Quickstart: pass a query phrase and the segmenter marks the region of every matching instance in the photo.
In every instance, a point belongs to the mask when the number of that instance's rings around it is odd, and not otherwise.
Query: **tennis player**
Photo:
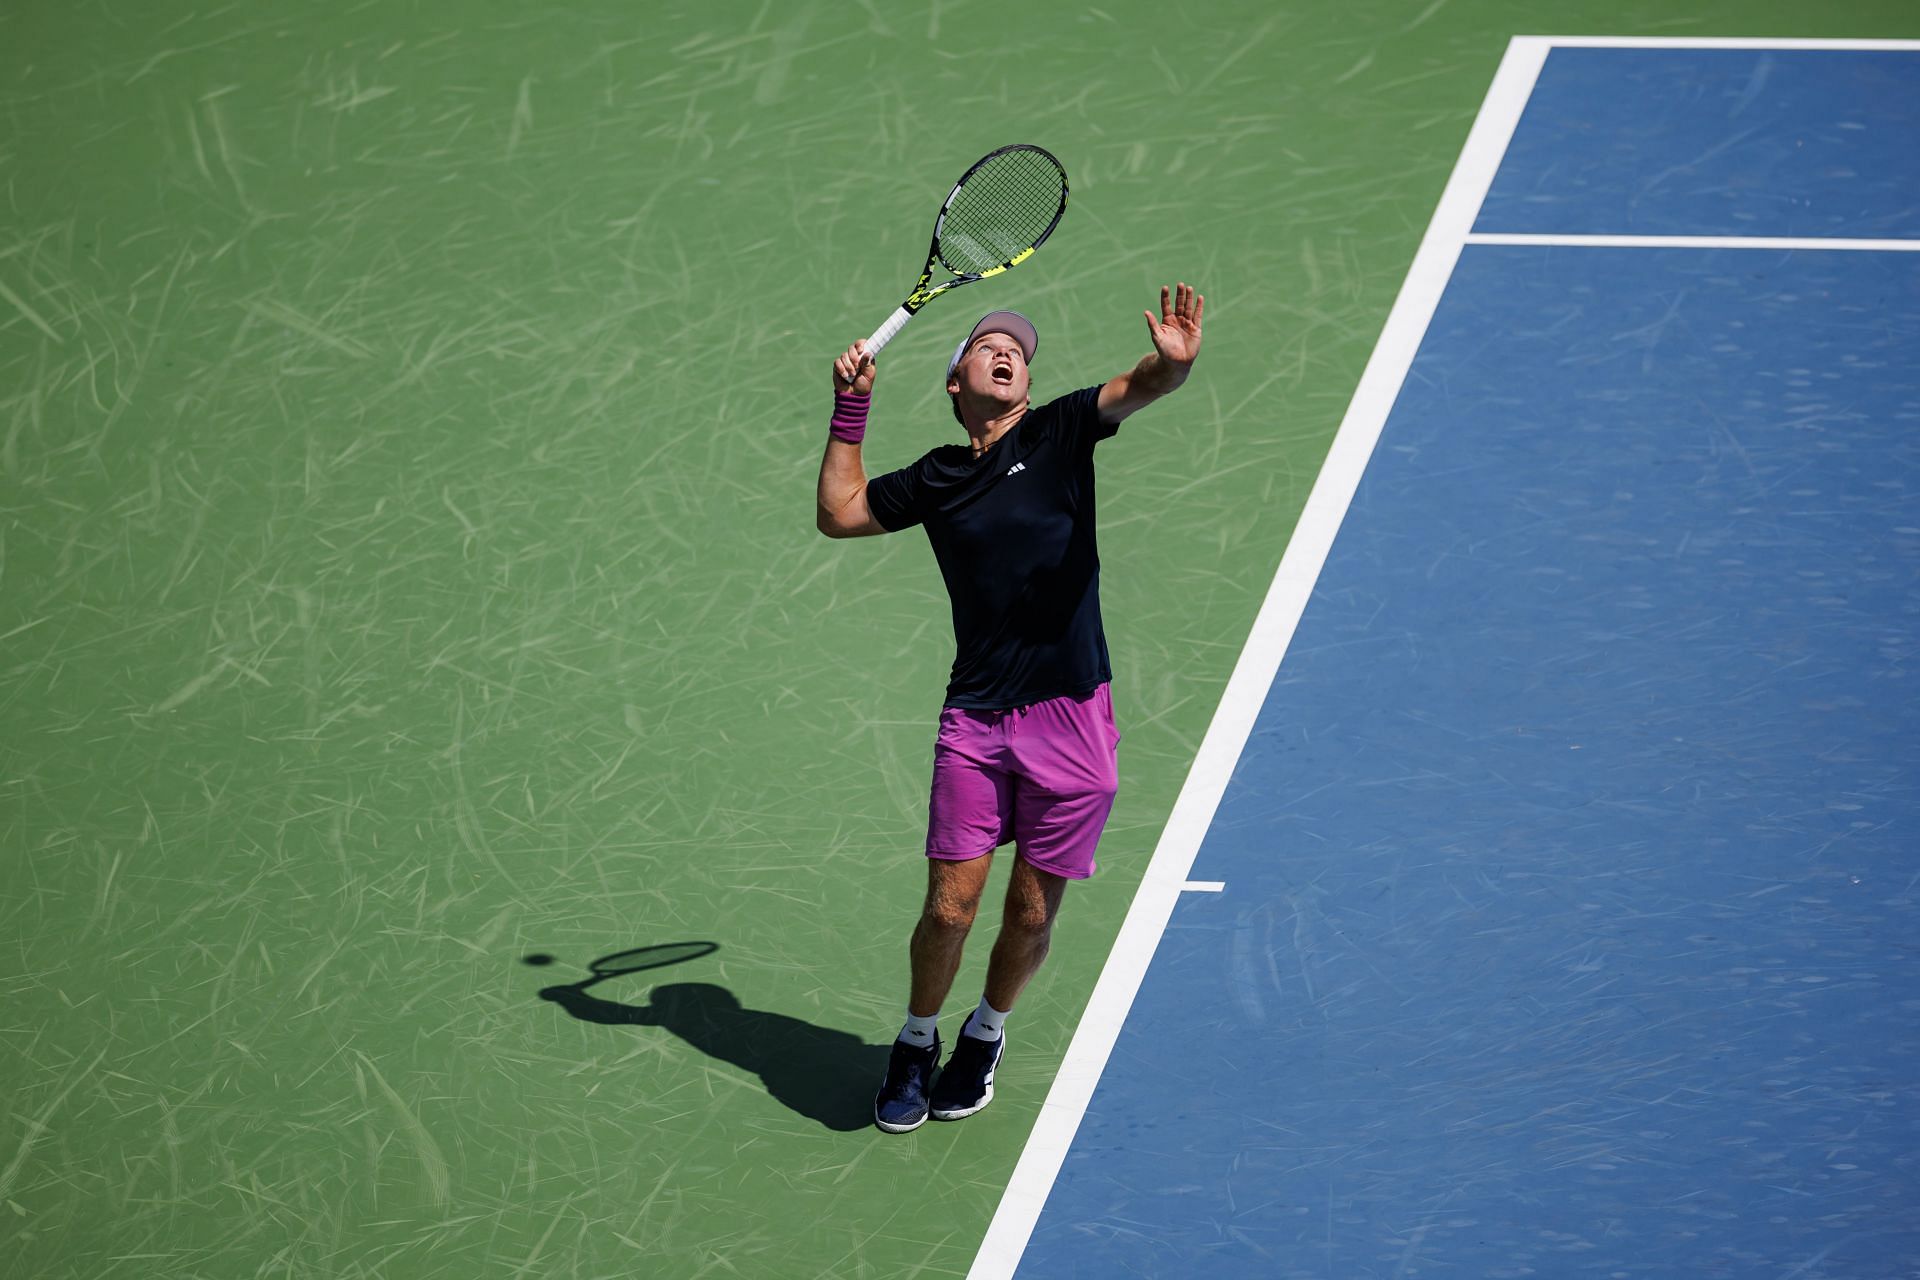
[[[924,526],[949,591],[957,651],[935,740],[927,841],[928,891],[910,946],[911,978],[907,1014],[875,1103],[876,1124],[892,1134],[971,1115],[988,1105],[1005,1044],[1004,1021],[1045,957],[1066,884],[1094,873],[1096,847],[1117,791],[1117,741],[1109,690],[1111,674],[1099,607],[1093,451],[1125,418],[1185,383],[1201,343],[1202,296],[1184,283],[1161,291],[1160,316],[1145,312],[1153,349],[1127,373],[1032,407],[1029,372],[1039,342],[1034,326],[1020,313],[999,310],[982,317],[956,349],[946,372],[946,390],[968,443],[939,446],[905,468],[867,480],[860,453],[877,366],[860,341],[833,361],[834,415],[818,482],[817,528],[829,537],[859,537]],[[944,1070],[935,1022],[955,977],[996,849],[1012,842],[1016,857],[980,1003],[966,1019]]]

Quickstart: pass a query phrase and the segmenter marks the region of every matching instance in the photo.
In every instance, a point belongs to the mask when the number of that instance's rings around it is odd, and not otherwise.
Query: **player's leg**
[[[991,852],[963,861],[929,858],[927,895],[910,943],[911,981],[908,1013],[915,1018],[936,1017],[949,992],[962,958],[965,940],[975,919],[993,859]]]
[[[925,1121],[940,1049],[936,1016],[953,983],[997,846],[1011,837],[1012,779],[996,765],[1003,737],[1002,716],[977,714],[951,708],[943,712],[935,748],[927,840],[928,890],[910,942],[911,971],[908,1016],[892,1047],[887,1075],[875,1099],[875,1124],[889,1132],[908,1132]]]
[[[991,1021],[989,1032],[1000,1031],[995,1013],[1004,1018],[1048,954],[1054,924],[1069,879],[1041,869],[1022,858],[1017,858],[1009,881],[1000,931],[991,953],[985,985],[985,1021]]]
[[[910,942],[911,977],[908,1016],[891,1049],[887,1074],[875,1097],[875,1123],[891,1134],[909,1132],[924,1123],[930,1111],[933,1085],[940,1058],[940,1041],[936,1027],[937,1013],[950,990],[962,958],[965,940],[974,919],[992,862],[991,852],[966,860],[928,858],[928,891]]]
[[[946,708],[941,715],[934,751],[925,852],[929,865],[928,889],[910,947],[912,974],[908,1016],[915,1021],[934,1017],[948,994],[990,870],[993,851],[1012,838],[1014,782],[1005,769],[1009,714]]]

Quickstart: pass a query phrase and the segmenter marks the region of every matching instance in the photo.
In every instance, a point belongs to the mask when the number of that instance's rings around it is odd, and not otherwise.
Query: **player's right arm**
[[[861,341],[852,345],[834,361],[833,378],[836,405],[833,428],[823,458],[818,482],[816,525],[821,534],[835,538],[859,537],[889,532],[871,514],[866,498],[867,480],[862,462],[860,438],[863,434],[867,400],[871,393],[877,366]]]

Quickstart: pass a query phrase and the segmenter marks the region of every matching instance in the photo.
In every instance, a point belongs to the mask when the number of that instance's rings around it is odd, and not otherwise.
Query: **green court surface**
[[[1303,6],[482,3],[215,7],[25,3],[0,15],[0,869],[0,1253],[16,1276],[960,1276],[966,1271],[1505,43],[1510,34],[1916,36],[1911,4],[1409,2]],[[1017,306],[1038,322],[1037,397],[1117,374],[1148,348],[1140,310],[1177,278],[1207,293],[1207,344],[1193,382],[1100,447],[1105,610],[1122,732],[1123,787],[1095,881],[1070,891],[1052,959],[1015,1013],[996,1106],[972,1120],[889,1139],[868,1126],[868,1101],[905,1003],[905,940],[920,899],[927,763],[952,640],[943,588],[922,535],[831,543],[811,523],[832,355],[885,319],[912,281],[938,200],[968,160],[1012,140],[1055,150],[1074,183],[1066,221],[1029,264],[936,303],[883,355],[866,460],[877,473],[955,435],[938,378],[953,342],[982,309]],[[682,940],[717,946],[670,968],[589,981],[598,956]],[[986,912],[949,1012],[972,1005],[994,922]]]

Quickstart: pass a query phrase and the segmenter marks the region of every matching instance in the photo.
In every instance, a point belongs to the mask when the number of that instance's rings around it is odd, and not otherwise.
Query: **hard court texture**
[[[1503,47],[1545,19],[1521,2],[1035,7],[782,4],[190,8],[23,0],[0,13],[0,864],[0,1254],[21,1277],[952,1276],[964,1274]],[[965,163],[1009,140],[1045,144],[1067,163],[1074,204],[1046,249],[1015,273],[937,303],[882,358],[868,466],[895,467],[950,436],[940,361],[980,309],[1017,306],[1039,324],[1038,395],[1106,379],[1147,349],[1140,309],[1177,278],[1207,292],[1208,346],[1193,384],[1101,446],[1103,578],[1126,780],[1094,882],[1070,894],[1051,963],[1020,1005],[994,1108],[971,1121],[887,1140],[867,1127],[867,1101],[901,1011],[932,726],[951,649],[945,599],[924,539],[822,540],[810,512],[833,354],[887,316],[912,281],[937,199]],[[1554,7],[1559,30],[1635,34],[1913,35],[1907,4],[1581,3]],[[596,958],[687,940],[718,945],[668,969],[601,977]],[[986,948],[975,946],[954,1004],[971,1003]]]

